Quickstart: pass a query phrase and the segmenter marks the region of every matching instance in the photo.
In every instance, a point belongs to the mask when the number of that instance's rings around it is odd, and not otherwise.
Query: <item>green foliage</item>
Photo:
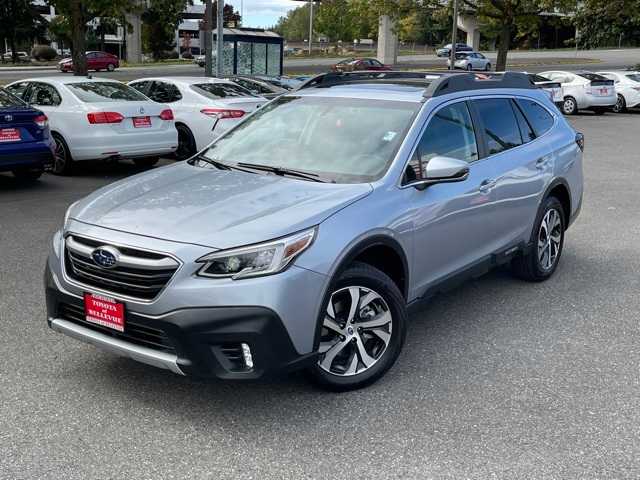
[[[143,49],[152,54],[154,60],[160,60],[164,52],[172,50],[175,46],[175,30],[180,21],[180,13],[187,7],[187,0],[151,0],[147,9],[143,12],[142,17],[143,24],[142,33]]]
[[[0,38],[6,39],[10,49],[14,52],[13,62],[17,61],[16,55],[19,43],[28,42],[35,38],[43,38],[46,27],[46,22],[43,18],[36,10],[30,0],[3,0],[0,9]]]
[[[308,38],[309,30],[309,4],[303,4],[305,5],[289,11],[286,17],[281,17],[274,28],[276,32],[285,38],[291,41],[301,41]]]
[[[65,43],[70,46],[71,40],[72,29],[71,24],[67,16],[63,15],[58,15],[53,18],[49,24],[48,28],[49,34],[52,39],[56,41]]]
[[[32,48],[31,53],[31,57],[37,60],[44,61],[50,61],[56,59],[57,53],[55,49],[47,45],[37,45]]]
[[[576,25],[579,31],[579,47],[588,48],[617,45],[624,42],[633,45],[640,43],[640,2],[636,0],[584,0],[579,7],[575,19]]]

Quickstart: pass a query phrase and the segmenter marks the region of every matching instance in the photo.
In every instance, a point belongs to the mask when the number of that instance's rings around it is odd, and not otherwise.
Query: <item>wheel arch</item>
[[[559,200],[563,207],[563,211],[565,218],[565,230],[567,229],[570,222],[572,210],[571,197],[571,190],[567,181],[562,178],[558,178],[550,183],[542,197],[543,201],[551,196],[555,196]]]
[[[407,302],[409,289],[409,267],[406,253],[399,241],[391,236],[383,233],[378,233],[356,241],[349,247],[329,273],[329,279],[324,289],[318,311],[313,345],[314,351],[318,348],[325,306],[336,278],[353,263],[361,261],[378,269],[389,276],[399,289],[403,297]],[[397,261],[396,270],[387,268]],[[389,256],[380,258],[384,253]],[[387,262],[386,265],[380,262]]]

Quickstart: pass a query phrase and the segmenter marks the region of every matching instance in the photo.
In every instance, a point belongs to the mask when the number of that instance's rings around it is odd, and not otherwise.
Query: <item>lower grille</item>
[[[82,306],[63,303],[58,305],[58,317],[84,327],[143,347],[174,354],[176,353],[175,348],[171,341],[163,330],[158,329],[127,321],[125,323],[125,332],[120,332],[95,324],[86,321],[84,309]]]
[[[130,248],[106,246],[104,242],[77,236],[71,235],[65,239],[65,267],[67,275],[80,283],[112,293],[145,300],[153,300],[170,280],[180,264],[174,259],[162,254]],[[106,248],[117,255],[117,263],[115,267],[105,268],[97,264],[92,257],[95,249]]]

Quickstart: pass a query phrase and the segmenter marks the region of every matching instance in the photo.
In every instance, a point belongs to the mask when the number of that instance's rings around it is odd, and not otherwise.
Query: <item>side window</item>
[[[554,125],[554,118],[545,108],[535,101],[531,100],[517,99],[516,102],[526,117],[535,132],[536,136],[540,136],[549,130]]]
[[[6,89],[28,103],[28,99],[25,94],[29,86],[29,82],[20,82],[7,87]]]
[[[478,151],[473,124],[466,102],[459,102],[442,108],[431,118],[421,139],[410,163],[413,172],[408,171],[409,181],[413,178],[414,173],[419,169],[420,159],[424,163],[436,156],[443,156],[471,162],[478,160]]]
[[[511,104],[515,115],[517,120],[523,142],[524,143],[530,142],[536,138],[536,134],[526,118],[518,106],[512,101]]]
[[[30,94],[28,103],[37,106],[58,106],[61,102],[61,97],[55,88],[50,85],[42,83],[34,83]]]
[[[151,91],[150,98],[155,101],[161,103],[169,103],[174,102],[182,98],[178,88],[174,85],[169,83],[154,81]]]
[[[482,99],[473,102],[476,107],[484,127],[483,135],[486,141],[488,153],[490,155],[499,153],[505,151],[522,144],[522,140],[516,118],[509,99]]]
[[[149,87],[151,83],[151,81],[141,81],[130,85],[131,87],[144,94],[145,95],[147,95]]]

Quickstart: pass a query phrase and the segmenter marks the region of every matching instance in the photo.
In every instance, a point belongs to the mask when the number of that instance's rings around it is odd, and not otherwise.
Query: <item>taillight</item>
[[[159,116],[161,120],[172,120],[175,118],[171,109],[166,109],[162,111]]]
[[[241,110],[235,110],[215,108],[206,108],[201,110],[201,114],[202,113],[208,116],[217,117],[218,119],[239,118],[243,117],[245,115],[245,111]]]
[[[33,120],[36,125],[41,128],[45,128],[48,124],[48,119],[46,115],[38,115]]]
[[[117,112],[92,112],[87,114],[87,117],[90,124],[104,124],[119,123],[124,120],[124,116]]]
[[[584,135],[581,133],[576,133],[575,140],[576,144],[577,144],[581,151],[584,151]]]

